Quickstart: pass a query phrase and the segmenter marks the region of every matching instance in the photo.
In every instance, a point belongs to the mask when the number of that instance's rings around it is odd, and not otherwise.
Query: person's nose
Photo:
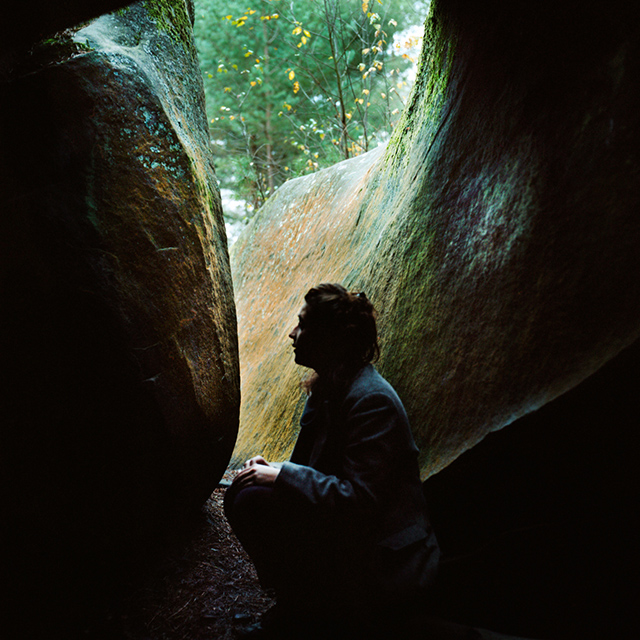
[[[297,331],[298,327],[296,326],[290,333],[288,337],[294,341],[295,341],[297,335]]]

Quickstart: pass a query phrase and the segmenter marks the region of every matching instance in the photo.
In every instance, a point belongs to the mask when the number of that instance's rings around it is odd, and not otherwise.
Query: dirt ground
[[[224,487],[218,487],[203,507],[203,517],[199,527],[188,543],[179,546],[136,593],[119,616],[121,620],[115,625],[120,629],[124,628],[124,637],[128,640],[235,640],[240,629],[246,628],[258,621],[262,613],[275,603],[261,588],[254,567],[227,523],[223,510]],[[524,640],[479,629],[469,636],[470,628],[442,620],[426,618],[420,624],[420,631],[410,637],[428,637],[437,640],[457,640],[472,638],[487,640]],[[222,482],[230,482],[238,471],[227,471]]]
[[[170,556],[143,588],[137,592],[124,615],[125,635],[130,640],[230,640],[236,637],[236,631],[258,621],[260,615],[274,603],[260,587],[253,565],[230,529],[223,512],[224,488],[217,488],[204,506],[205,517],[192,542]],[[230,481],[236,472],[227,472],[222,480]]]

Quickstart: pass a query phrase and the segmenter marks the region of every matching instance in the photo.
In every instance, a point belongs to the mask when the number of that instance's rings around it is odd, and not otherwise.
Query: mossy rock
[[[303,400],[298,385],[301,374],[293,364],[287,336],[307,287],[322,281],[341,281],[353,290],[365,290],[380,312],[381,358],[378,366],[403,398],[420,450],[424,478],[437,471],[490,432],[502,428],[574,387],[636,338],[640,332],[640,179],[640,98],[636,79],[640,60],[638,36],[633,29],[640,12],[619,1],[607,9],[607,20],[592,6],[544,2],[533,7],[499,1],[472,8],[461,2],[443,0],[432,3],[418,78],[404,114],[387,148],[283,185],[231,249],[239,322],[243,405],[235,461],[260,453],[282,460],[290,453]]]

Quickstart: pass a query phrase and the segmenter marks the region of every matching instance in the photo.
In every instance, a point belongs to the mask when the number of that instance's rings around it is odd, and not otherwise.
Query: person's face
[[[308,306],[305,304],[298,315],[298,322],[295,328],[291,332],[289,336],[293,341],[295,360],[297,364],[317,370],[322,368],[327,364],[329,353],[329,347],[327,338],[320,329],[310,324],[308,320]]]

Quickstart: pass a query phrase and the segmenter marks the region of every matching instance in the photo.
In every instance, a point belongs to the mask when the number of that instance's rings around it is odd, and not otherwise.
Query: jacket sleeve
[[[348,412],[344,428],[345,443],[340,472],[336,475],[327,475],[311,467],[290,462],[283,463],[275,485],[278,491],[292,492],[310,504],[331,510],[347,510],[366,511],[374,508],[379,502],[399,454],[399,436],[402,432],[402,417],[392,398],[382,393],[371,393],[357,400]]]

